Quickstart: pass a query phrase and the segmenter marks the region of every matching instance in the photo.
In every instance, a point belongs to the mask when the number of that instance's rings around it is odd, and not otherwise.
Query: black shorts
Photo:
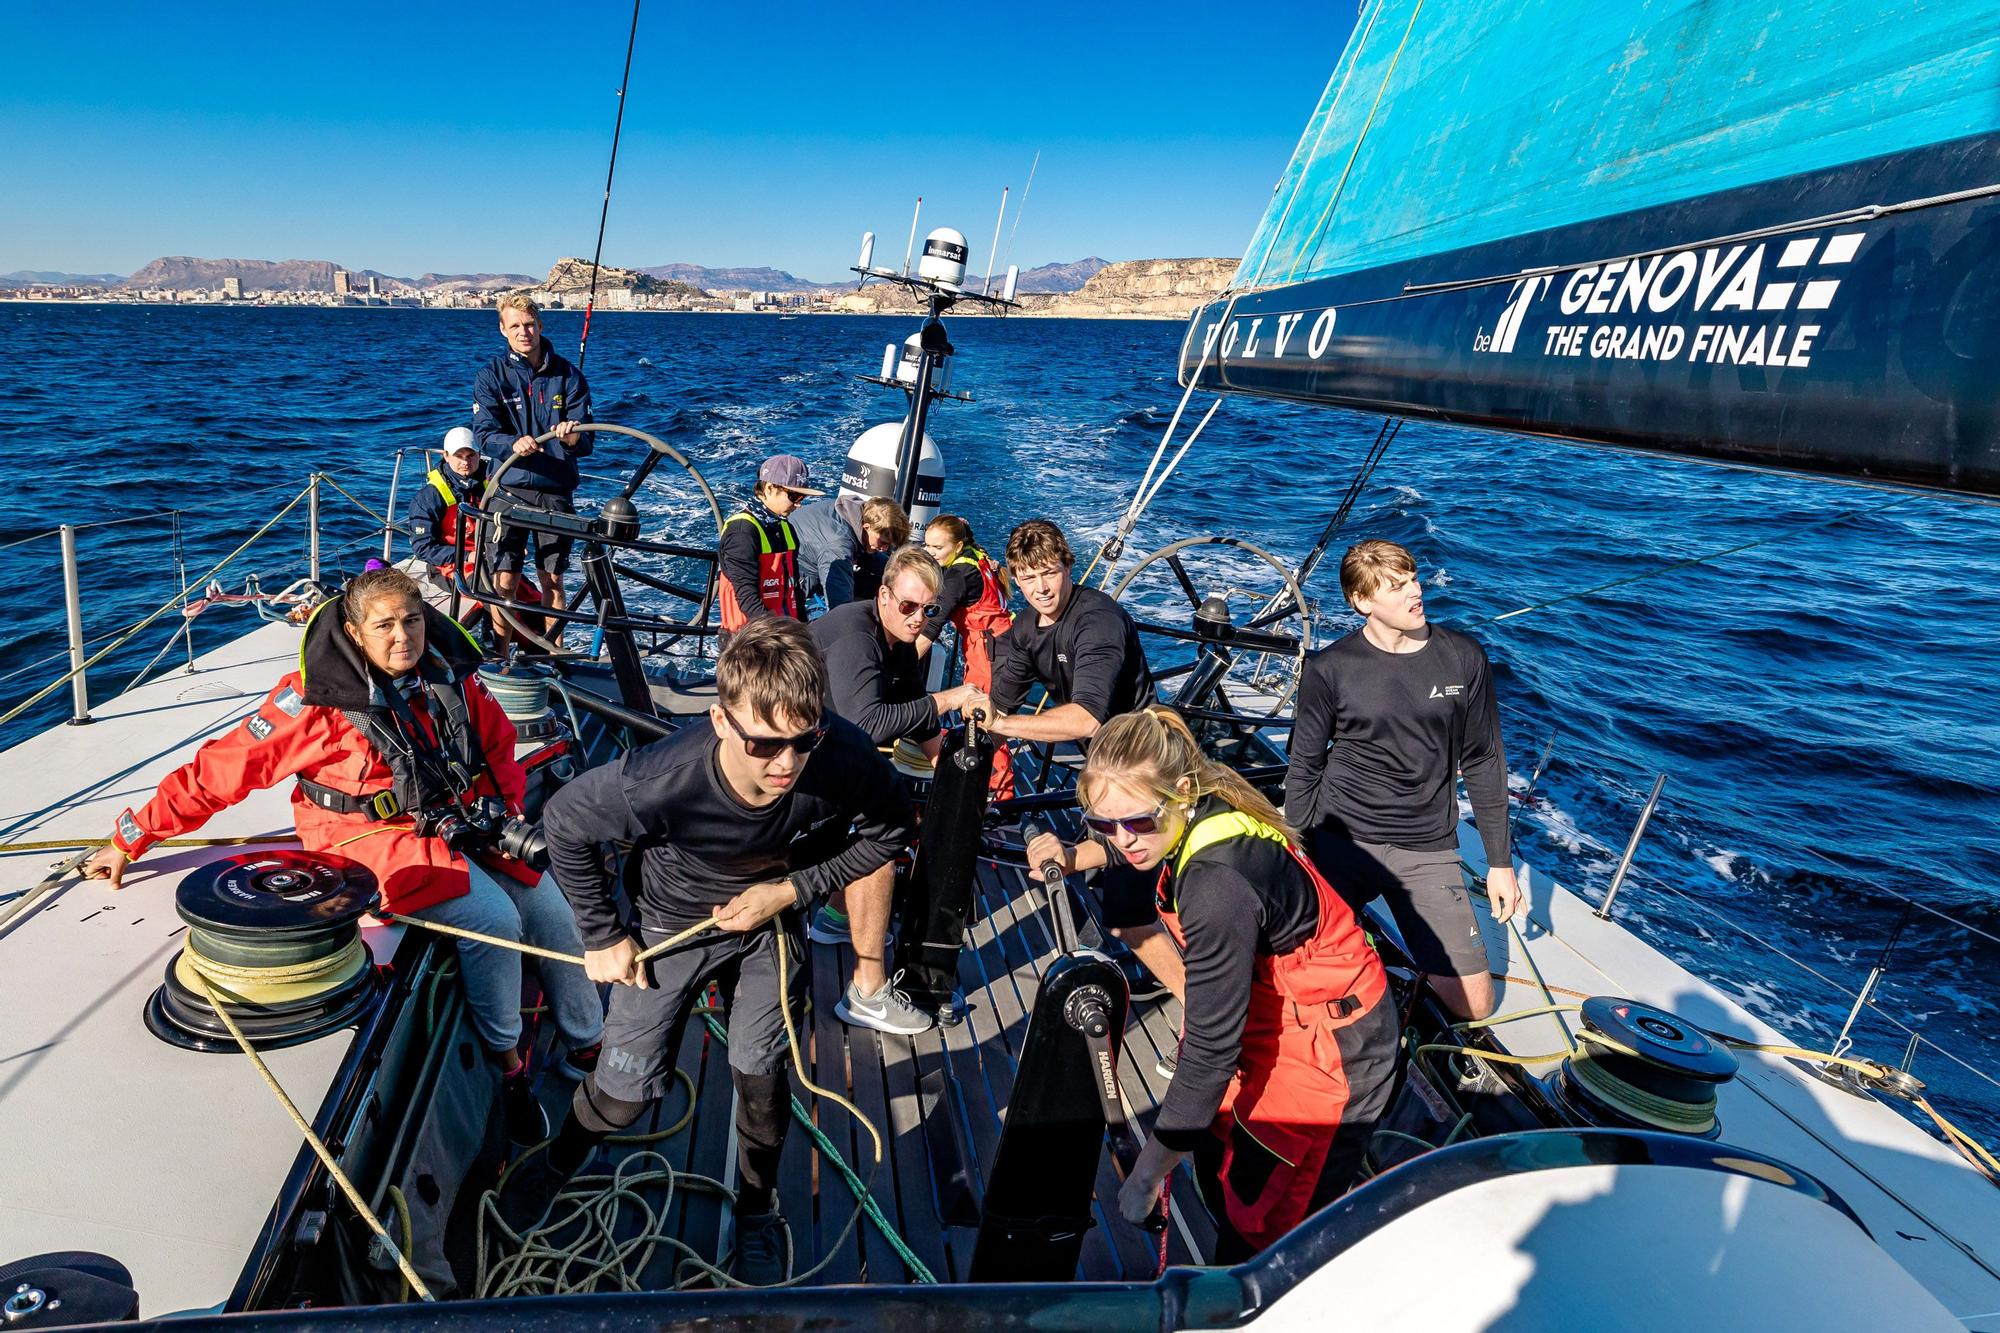
[[[1323,828],[1307,833],[1304,847],[1316,866],[1357,915],[1378,896],[1384,900],[1415,966],[1430,976],[1474,976],[1489,971],[1486,947],[1455,849],[1416,849],[1359,840]]]
[[[505,522],[505,515],[512,510],[538,511],[569,515],[577,513],[570,495],[541,491],[512,491],[503,486],[496,495],[494,507],[500,515],[500,534],[493,548],[493,568],[498,571],[518,572],[522,569],[531,537],[535,546],[535,566],[552,579],[560,577],[567,569],[573,541],[572,537],[536,532]]]
[[[727,1011],[728,1057],[732,1069],[754,1076],[779,1072],[789,1061],[789,1042],[778,998],[777,942],[773,930],[766,925],[746,933],[711,931],[647,963],[651,989],[613,985],[594,1085],[602,1094],[625,1102],[650,1102],[667,1093],[683,1031],[711,979],[719,983]],[[787,937],[787,977],[794,1027],[804,1025],[808,956],[797,913],[786,911],[777,920]],[[640,937],[649,946],[671,933],[644,928]]]

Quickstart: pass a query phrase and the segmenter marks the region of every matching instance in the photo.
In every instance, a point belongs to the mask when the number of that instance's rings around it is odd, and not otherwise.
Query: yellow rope
[[[329,955],[297,963],[273,966],[245,966],[221,963],[207,957],[192,947],[183,948],[182,955],[190,969],[226,990],[235,991],[244,986],[301,985],[323,980],[365,964],[369,956],[362,940],[357,934],[342,948]]]
[[[552,960],[583,966],[586,960],[580,955],[571,955],[491,935],[446,925],[419,917],[382,911],[375,914],[386,923],[418,926],[434,932]],[[641,950],[635,958],[635,963],[643,963],[669,950],[695,935],[718,925],[716,918],[710,917],[657,944]]]
[[[354,1208],[379,1238],[397,1264],[405,1279],[424,1301],[429,1302],[435,1298],[379,1218],[367,1204],[319,1136],[306,1120],[230,1015],[224,1001],[207,979],[197,971],[193,973],[194,980],[207,997],[213,1009],[319,1159],[331,1174]]]
[[[153,842],[148,849],[163,848],[209,848],[271,842],[298,842],[296,832],[274,832],[274,833],[229,837],[164,839]],[[102,838],[82,840],[73,838],[33,842],[16,842],[0,844],[0,854],[15,852],[66,850],[82,847],[93,852],[106,843]]]

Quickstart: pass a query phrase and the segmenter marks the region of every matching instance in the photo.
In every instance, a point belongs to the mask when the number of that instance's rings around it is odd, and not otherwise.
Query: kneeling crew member
[[[1520,889],[1512,867],[1506,767],[1490,665],[1478,641],[1426,619],[1416,563],[1405,547],[1371,539],[1350,547],[1340,564],[1343,595],[1365,619],[1361,627],[1310,658],[1301,674],[1286,782],[1286,811],[1304,834],[1307,853],[1358,910],[1378,895],[1383,897],[1414,962],[1447,1008],[1464,1020],[1490,1015],[1497,1000],[1487,950],[1458,862],[1456,781],[1461,773],[1490,867],[1485,885],[1494,923],[1503,925],[1520,907]]]
[[[294,821],[303,850],[352,859],[374,872],[387,910],[575,955],[583,944],[568,905],[553,885],[517,861],[486,853],[462,861],[440,838],[422,835],[413,816],[497,796],[511,814],[520,814],[527,776],[515,759],[516,728],[476,677],[480,651],[452,620],[422,602],[419,587],[405,572],[390,568],[363,573],[316,610],[306,626],[298,671],[286,675],[242,725],[204,744],[189,763],[168,776],[142,810],[121,813],[112,844],[93,855],[83,872],[120,886],[126,866],[158,841],[188,834],[253,792],[291,778]],[[496,946],[457,941],[474,1026],[500,1072],[509,1132],[516,1142],[535,1143],[547,1135],[547,1124],[517,1050],[521,1036],[521,955]],[[560,1071],[579,1079],[593,1060],[604,1022],[600,997],[577,965],[536,960],[556,1025],[570,1052]]]
[[[723,646],[731,635],[751,621],[773,616],[803,621],[806,615],[799,566],[798,539],[787,518],[808,498],[825,494],[810,486],[805,463],[794,455],[777,455],[763,462],[751,500],[724,522],[718,545],[719,607]]]
[[[800,914],[832,891],[882,872],[914,835],[908,797],[890,764],[852,723],[824,714],[826,667],[803,624],[768,616],[736,634],[717,661],[717,701],[705,719],[581,776],[550,800],[544,821],[554,872],[583,926],[588,974],[613,984],[603,1056],[547,1151],[526,1160],[500,1203],[511,1224],[533,1223],[601,1139],[633,1125],[670,1086],[683,1027],[711,979],[720,981],[728,1008],[728,1052],[737,1100],[738,1171],[736,1276],[763,1286],[787,1276],[786,1234],[774,1189],[788,1123],[786,1006],[800,1027],[807,967]],[[618,918],[602,846],[627,842],[638,859],[635,931]],[[712,917],[719,927],[641,965],[635,961],[641,948]],[[778,931],[784,932],[789,992],[780,997]]]
[[[858,725],[880,747],[905,738],[918,742],[933,759],[940,751],[940,715],[987,705],[978,687],[968,684],[933,693],[924,690],[924,671],[915,646],[920,635],[934,624],[941,570],[924,550],[906,546],[890,556],[881,585],[870,599],[842,604],[812,623],[811,634],[825,656],[829,686],[827,710]],[[890,986],[884,953],[894,887],[893,875],[881,875],[836,893],[812,921],[810,938],[823,943],[851,943],[856,958],[851,983],[835,1010],[843,1021],[894,1033],[912,1033],[929,1028],[931,1019]]]
[[[1382,964],[1346,904],[1300,852],[1281,814],[1239,775],[1205,757],[1179,714],[1158,705],[1111,721],[1096,736],[1078,784],[1093,841],[1071,848],[1045,833],[1027,848],[1031,865],[1052,859],[1078,870],[1116,859],[1154,876],[1157,916],[1185,949],[1185,1028],[1179,1066],[1149,1140],[1119,1195],[1119,1212],[1136,1225],[1148,1216],[1173,1168],[1189,1154],[1219,1226],[1214,1263],[1235,1263],[1261,1250],[1346,1190],[1391,1093],[1399,1028]]]
[[[993,664],[996,638],[1010,628],[1014,619],[1006,607],[1011,593],[1005,572],[975,543],[971,527],[959,516],[940,514],[926,526],[923,545],[943,569],[939,594],[940,614],[918,645],[920,655],[925,653],[942,625],[949,622],[956,630],[964,661],[964,680],[989,693],[993,690]],[[1012,757],[1006,745],[996,745],[990,791],[992,799],[1007,799],[1013,795]]]
[[[462,503],[476,502],[489,472],[472,429],[460,425],[445,432],[439,466],[428,472],[425,485],[414,496],[407,511],[413,554],[429,568],[427,602],[446,611],[460,574],[470,582],[477,572],[476,526],[469,520],[460,528],[457,511]],[[523,577],[515,583],[513,596],[520,601],[539,603],[541,595],[535,584]],[[459,620],[469,627],[484,611],[482,603],[461,599]]]

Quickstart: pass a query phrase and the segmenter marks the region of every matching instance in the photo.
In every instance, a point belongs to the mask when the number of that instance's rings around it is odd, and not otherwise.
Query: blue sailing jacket
[[[524,358],[511,351],[496,357],[480,370],[475,386],[472,426],[483,452],[494,467],[511,455],[514,441],[522,436],[541,436],[562,420],[592,422],[588,384],[580,371],[557,353],[544,337],[542,369],[534,370]],[[571,449],[551,440],[537,453],[521,457],[500,481],[504,490],[550,492],[567,496],[574,492],[580,480],[575,459],[591,452],[591,438],[584,434]]]

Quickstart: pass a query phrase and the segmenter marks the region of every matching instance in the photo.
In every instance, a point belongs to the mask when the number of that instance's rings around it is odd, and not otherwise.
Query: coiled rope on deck
[[[560,1197],[576,1201],[579,1206],[521,1234],[498,1215],[497,1198],[513,1167],[480,1204],[480,1295],[561,1294],[599,1290],[601,1281],[614,1275],[621,1290],[638,1290],[637,1276],[663,1244],[686,1252],[676,1271],[678,1286],[702,1276],[732,1286],[748,1286],[663,1231],[671,1198],[654,1209],[637,1191],[664,1182],[670,1191],[684,1187],[729,1191],[711,1178],[677,1170],[656,1152],[629,1157],[609,1176],[579,1177]],[[864,1215],[869,1218],[920,1283],[937,1281],[873,1200],[873,1186],[885,1153],[880,1129],[852,1101],[810,1080],[789,1003],[780,1005],[795,1075],[809,1093],[840,1106],[868,1133],[874,1150],[869,1175],[864,1181],[818,1127],[795,1094],[790,1109],[856,1197],[856,1206],[820,1263],[778,1285],[798,1285],[826,1269]],[[396,916],[387,919],[531,955],[582,965],[583,958],[412,917]],[[485,1240],[489,1217],[500,1234],[516,1243],[523,1262],[487,1268]],[[637,954],[641,963],[718,924],[710,917]],[[645,1223],[636,1236],[618,1242],[614,1231],[624,1204],[637,1206]],[[775,925],[780,996],[789,995],[789,951],[784,931]],[[565,1244],[553,1244],[550,1238],[582,1222],[580,1233]],[[726,1044],[726,1037],[707,1008],[701,1011],[715,1036]],[[627,1171],[635,1158],[653,1158],[658,1164]],[[654,1137],[666,1138],[684,1126],[685,1120]],[[584,1264],[577,1277],[569,1272]]]

